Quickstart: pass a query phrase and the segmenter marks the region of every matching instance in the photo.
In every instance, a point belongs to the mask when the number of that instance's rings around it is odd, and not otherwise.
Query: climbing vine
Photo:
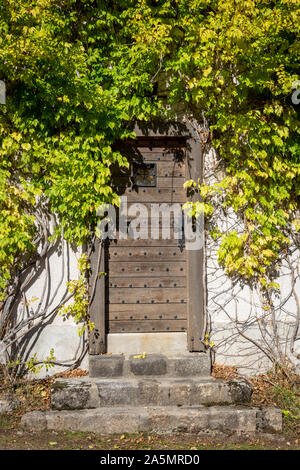
[[[59,311],[59,314],[66,317],[72,317],[75,323],[80,325],[78,328],[78,333],[81,337],[85,330],[92,331],[95,327],[94,323],[90,321],[88,314],[89,300],[87,273],[90,267],[89,260],[85,254],[79,258],[78,266],[80,273],[80,278],[77,280],[68,281],[68,291],[72,296],[72,302],[68,305],[63,305]]]
[[[191,211],[194,216],[202,212],[208,217],[219,206],[232,211],[244,222],[242,231],[224,231],[220,224],[211,228],[211,235],[222,240],[217,257],[229,275],[240,277],[248,282],[258,282],[263,286],[275,287],[272,274],[281,255],[291,244],[300,243],[296,234],[299,230],[299,186],[300,174],[299,107],[292,102],[293,85],[299,78],[299,23],[297,19],[300,4],[298,0],[275,1],[271,3],[264,0],[208,1],[191,0],[169,2],[163,1],[151,2],[145,1],[139,2],[140,7],[134,16],[137,40],[145,45],[159,44],[161,53],[160,70],[165,73],[169,105],[175,106],[185,101],[184,118],[195,123],[195,131],[203,145],[204,154],[212,147],[218,152],[217,182],[188,182],[189,186],[200,192],[203,202],[195,204]],[[150,32],[159,30],[159,39]]]

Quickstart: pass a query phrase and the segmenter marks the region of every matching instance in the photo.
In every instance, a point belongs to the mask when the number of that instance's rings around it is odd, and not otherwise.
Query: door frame
[[[204,251],[204,233],[202,233],[202,249],[196,250],[186,250],[187,277],[187,349],[191,352],[201,352],[205,350],[204,341],[206,294],[205,260]],[[89,355],[106,354],[106,324],[107,320],[105,316],[105,276],[101,275],[105,270],[105,262],[104,245],[97,237],[90,256],[91,273],[89,279],[89,294],[90,302],[89,313],[90,321],[94,323],[95,327],[90,333],[89,342]],[[190,179],[203,181],[203,158],[202,145],[199,137],[193,127],[189,124],[163,124],[156,129],[145,128],[143,122],[143,126],[135,125],[134,131],[137,137],[158,137],[162,138],[175,137],[186,137],[186,180]],[[195,193],[186,200],[194,202],[201,200],[199,193]]]

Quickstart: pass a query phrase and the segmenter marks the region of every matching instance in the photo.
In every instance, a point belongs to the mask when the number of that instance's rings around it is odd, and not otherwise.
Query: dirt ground
[[[18,404],[15,410],[9,414],[0,416],[0,450],[278,450],[300,450],[300,400],[299,383],[292,387],[282,378],[274,384],[274,377],[267,375],[252,379],[253,392],[250,406],[279,406],[283,411],[283,432],[279,434],[268,434],[252,436],[241,436],[222,434],[203,434],[199,435],[185,434],[177,434],[160,436],[144,433],[132,435],[122,434],[124,435],[105,436],[87,432],[72,432],[68,431],[60,432],[50,431],[34,432],[26,431],[21,427],[20,422],[22,415],[29,411],[50,409],[50,389],[54,378],[31,383],[20,382],[15,384],[13,392]],[[212,376],[226,380],[238,377],[235,368],[214,365]],[[88,373],[79,369],[59,376],[78,376],[84,375]],[[8,392],[2,389],[2,395]]]
[[[142,433],[134,435],[126,435],[103,436],[92,433],[76,432],[67,431],[61,432],[50,431],[36,432],[24,431],[20,426],[16,426],[11,422],[12,416],[4,418],[6,422],[0,422],[0,450],[300,450],[300,439],[286,435],[267,435],[251,437],[243,437],[222,435],[214,436],[179,434],[160,436]]]

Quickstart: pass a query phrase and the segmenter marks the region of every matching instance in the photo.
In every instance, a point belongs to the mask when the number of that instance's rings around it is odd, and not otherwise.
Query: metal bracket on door
[[[182,214],[181,221],[181,236],[178,240],[178,246],[180,250],[180,252],[183,252],[185,245],[184,227],[184,217]]]

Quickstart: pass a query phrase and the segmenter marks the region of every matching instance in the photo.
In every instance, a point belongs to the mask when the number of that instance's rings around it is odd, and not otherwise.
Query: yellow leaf
[[[211,67],[207,68],[207,69],[203,71],[203,76],[206,77],[211,73],[212,69],[212,67]]]

